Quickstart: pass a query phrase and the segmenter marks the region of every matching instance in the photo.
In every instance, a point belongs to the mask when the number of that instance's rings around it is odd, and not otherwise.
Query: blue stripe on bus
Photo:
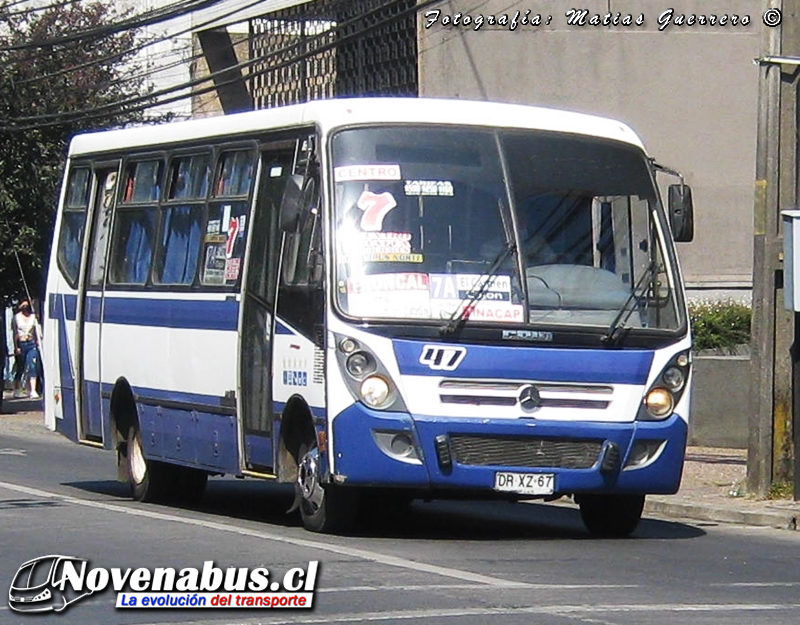
[[[400,372],[405,375],[432,376],[444,376],[464,378],[502,379],[614,384],[645,384],[649,373],[653,357],[652,350],[612,350],[561,348],[552,347],[492,346],[440,343],[435,344],[444,348],[463,348],[467,351],[455,370],[434,369],[420,362],[426,343],[399,339],[393,342]]]
[[[235,408],[235,400],[231,399],[227,400],[227,405],[225,398],[215,395],[210,395],[173,390],[168,390],[137,386],[132,386],[131,388],[136,399],[147,402],[156,403],[159,401],[182,403],[189,405],[204,406],[210,409],[221,407],[228,409]],[[113,390],[115,384],[107,383],[103,383],[103,391],[109,395]]]
[[[106,297],[103,301],[103,323],[169,328],[236,331],[237,327],[239,303],[234,300],[214,301],[167,299],[147,299]],[[100,322],[99,315],[91,314],[85,319],[90,322]]]
[[[77,299],[76,295],[60,294],[58,295],[50,295],[49,302],[49,318],[54,319],[62,319],[74,321],[76,317],[76,311]]]
[[[152,327],[233,331],[237,331],[239,303],[232,298],[221,301],[148,298],[127,298],[109,297],[101,298],[90,294],[86,300],[84,316],[86,322],[97,323],[101,322],[101,310],[103,323]],[[77,295],[51,295],[50,300],[51,317],[64,317],[71,321],[76,319]]]

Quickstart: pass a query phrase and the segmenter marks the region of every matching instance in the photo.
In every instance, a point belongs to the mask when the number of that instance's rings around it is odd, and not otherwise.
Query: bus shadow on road
[[[435,501],[430,503],[415,501],[403,515],[388,517],[382,514],[369,515],[352,535],[406,538],[422,538],[472,540],[478,541],[527,539],[548,540],[598,540],[586,531],[577,508],[565,505],[541,503],[512,503],[496,501]],[[644,518],[631,539],[686,539],[702,537],[706,534],[702,529],[683,523]]]
[[[586,532],[577,507],[566,503],[439,500],[428,502],[415,500],[407,506],[387,506],[362,509],[353,528],[342,536],[354,538],[394,538],[401,539],[486,541],[530,539],[545,540],[599,540]],[[200,500],[192,504],[178,501],[155,504],[137,504],[161,509],[168,508],[283,527],[297,527],[301,525],[298,511],[286,514],[293,502],[294,494],[292,485],[226,478],[210,479],[206,491]],[[676,521],[644,518],[630,539],[682,540],[702,537],[707,533],[700,527]],[[85,491],[130,501],[130,492],[125,484],[108,480],[64,484]]]

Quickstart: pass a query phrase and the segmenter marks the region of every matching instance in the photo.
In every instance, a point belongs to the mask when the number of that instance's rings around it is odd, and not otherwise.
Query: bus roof
[[[244,135],[262,131],[316,124],[325,133],[342,126],[376,123],[423,123],[530,129],[572,133],[610,139],[628,143],[644,149],[642,142],[630,127],[619,121],[596,116],[554,109],[523,105],[452,99],[410,98],[374,98],[361,98],[321,100],[275,108],[161,124],[144,125],[113,130],[87,133],[76,136],[70,144],[70,157],[153,147],[217,137]]]

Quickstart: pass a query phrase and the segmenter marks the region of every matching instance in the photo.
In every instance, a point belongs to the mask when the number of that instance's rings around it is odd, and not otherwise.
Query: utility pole
[[[780,24],[774,27],[763,26],[762,55],[758,60],[760,67],[754,219],[753,304],[751,373],[753,402],[749,426],[747,485],[749,493],[764,495],[773,483],[793,481],[796,468],[793,438],[800,433],[800,411],[793,393],[793,380],[800,377],[800,350],[795,345],[795,315],[784,309],[782,211],[800,207],[798,196],[798,79],[800,71],[800,0],[767,0],[764,5],[765,14],[780,10]],[[800,480],[795,480],[796,498]]]

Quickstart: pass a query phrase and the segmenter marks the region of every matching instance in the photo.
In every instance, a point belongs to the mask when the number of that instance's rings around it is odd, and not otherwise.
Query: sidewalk
[[[699,447],[688,447],[680,490],[677,494],[668,496],[652,495],[647,497],[644,514],[713,522],[734,523],[796,530],[800,524],[800,503],[790,499],[772,500],[760,499],[746,495],[746,450]]]
[[[800,503],[792,500],[767,500],[751,497],[745,494],[746,472],[746,450],[700,447],[688,447],[680,491],[675,495],[651,495],[647,497],[644,515],[651,516],[722,523],[733,523],[795,530],[800,529]],[[14,399],[6,392],[0,419],[0,433],[23,429],[29,432],[38,428],[44,434],[48,432],[44,427],[40,400]]]

